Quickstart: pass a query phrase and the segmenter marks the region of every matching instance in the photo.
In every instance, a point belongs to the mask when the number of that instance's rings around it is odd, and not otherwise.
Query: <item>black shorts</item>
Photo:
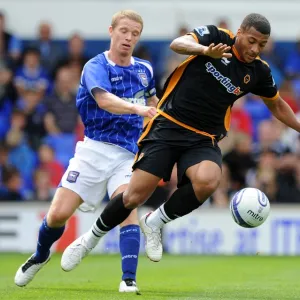
[[[163,179],[165,181],[169,181],[174,166],[177,162],[178,187],[190,181],[185,174],[186,170],[190,167],[199,163],[205,160],[214,161],[221,169],[222,161],[222,156],[221,151],[216,141],[213,142],[211,138],[191,131],[169,121],[165,119],[164,121],[159,120],[155,121],[146,137],[140,142],[139,151],[137,155],[137,158],[133,165],[133,170],[137,168],[143,170]]]

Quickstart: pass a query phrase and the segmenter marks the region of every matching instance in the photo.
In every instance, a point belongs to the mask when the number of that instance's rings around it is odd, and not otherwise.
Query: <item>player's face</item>
[[[116,50],[120,55],[125,56],[131,56],[135,46],[139,39],[141,34],[142,28],[141,24],[132,20],[126,18],[122,18],[124,19],[119,20],[115,28],[110,27],[109,29],[111,38],[111,48]]]
[[[245,30],[241,29],[238,30],[237,37],[236,45],[235,45],[241,57],[241,59],[248,63],[250,63],[255,60],[256,57],[260,55],[261,51],[263,50],[267,43],[269,38],[269,35],[262,34],[253,27],[249,27],[251,28]]]

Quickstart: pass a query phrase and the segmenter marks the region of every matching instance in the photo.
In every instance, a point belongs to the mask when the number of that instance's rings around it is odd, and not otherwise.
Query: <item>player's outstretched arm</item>
[[[299,132],[300,132],[300,123],[297,119],[294,113],[288,104],[279,96],[275,99],[277,100],[269,100],[263,99],[264,102],[275,117],[286,125],[295,130]]]
[[[229,51],[231,47],[221,43],[217,45],[213,44],[213,43],[208,46],[208,47],[200,44],[190,35],[187,35],[174,39],[170,45],[170,48],[175,52],[180,54],[189,55],[205,55],[209,56],[213,58],[220,58],[224,57],[228,58],[232,57],[232,54],[227,52]]]
[[[93,92],[94,97],[99,107],[111,113],[116,114],[137,114],[141,116],[146,117],[152,118],[156,113],[156,109],[154,107],[144,106],[137,104],[133,104],[125,101],[113,94],[99,89],[94,89]]]

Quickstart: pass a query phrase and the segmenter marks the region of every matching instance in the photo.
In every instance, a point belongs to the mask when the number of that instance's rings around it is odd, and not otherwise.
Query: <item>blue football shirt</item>
[[[107,51],[96,56],[87,62],[83,69],[80,84],[77,95],[76,104],[85,127],[85,136],[95,140],[114,144],[134,153],[137,153],[137,141],[141,133],[143,125],[143,117],[133,114],[127,114],[119,115],[110,113],[100,108],[94,98],[93,91],[96,88],[109,92],[121,98],[125,101],[137,104],[146,105],[148,98],[156,94],[155,85],[152,66],[148,61],[132,57],[130,66],[118,66],[108,58]]]

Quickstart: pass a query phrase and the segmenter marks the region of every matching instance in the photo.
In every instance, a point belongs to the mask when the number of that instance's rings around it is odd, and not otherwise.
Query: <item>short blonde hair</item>
[[[143,20],[141,16],[136,12],[132,10],[121,10],[113,15],[111,24],[112,28],[115,28],[120,20],[124,18],[127,18],[140,24],[141,24],[142,27],[141,32],[143,29]]]

